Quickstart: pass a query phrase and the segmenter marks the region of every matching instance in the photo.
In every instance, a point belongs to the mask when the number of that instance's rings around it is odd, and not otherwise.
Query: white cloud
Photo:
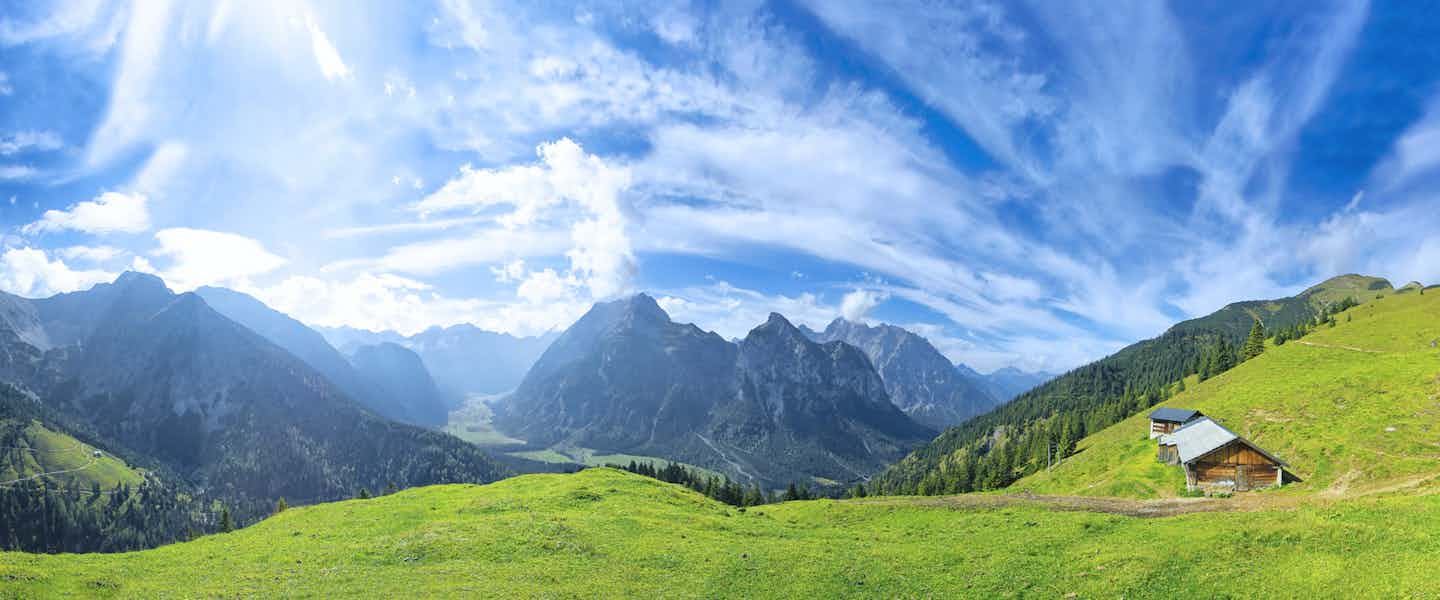
[[[61,148],[63,144],[59,136],[54,131],[42,131],[27,130],[0,136],[0,156],[10,156],[16,154],[28,152],[45,152]],[[0,79],[0,84],[3,84],[3,79]]]
[[[107,262],[125,254],[124,250],[110,246],[72,246],[59,249],[56,253],[68,260],[95,263]]]
[[[31,178],[38,174],[38,171],[32,167],[25,165],[0,165],[0,180],[21,180]]]
[[[55,294],[85,289],[97,284],[113,280],[117,274],[96,270],[74,270],[59,259],[50,259],[43,250],[29,247],[6,248],[0,258],[0,290],[26,297],[47,297]]]
[[[8,96],[14,93],[13,85],[10,83],[9,76],[6,72],[0,71],[0,96]]]
[[[571,264],[565,279],[586,287],[591,298],[607,298],[628,290],[635,275],[635,259],[619,197],[631,184],[631,173],[627,167],[609,165],[599,157],[586,154],[580,145],[566,137],[537,147],[538,164],[513,166],[500,169],[462,168],[461,174],[418,203],[414,209],[423,215],[464,210],[476,213],[494,209],[503,210],[495,219],[507,232],[523,231],[543,234],[548,223],[569,223],[571,247],[565,252]]]
[[[843,296],[840,308],[840,313],[846,320],[854,322],[863,322],[866,318],[885,298],[884,294],[871,290],[857,289]]]
[[[117,192],[104,192],[93,200],[80,202],[63,210],[47,210],[39,220],[21,228],[26,235],[48,232],[71,230],[95,234],[116,233],[139,233],[151,228],[146,196],[139,194],[128,194]]]
[[[310,34],[313,54],[322,74],[327,80],[348,79],[351,75],[350,70],[343,61],[339,53],[324,33],[312,18],[307,23],[307,28]]]
[[[219,285],[235,287],[247,287],[249,278],[273,271],[286,263],[286,259],[268,252],[257,240],[231,233],[185,228],[171,228],[156,232],[155,238],[159,245],[151,254],[168,260],[159,270],[163,278],[176,290],[185,291],[205,285]]]
[[[348,326],[373,330],[393,330],[410,336],[431,326],[470,323],[487,330],[523,336],[542,334],[552,329],[568,327],[588,308],[588,304],[572,302],[551,302],[547,303],[511,302],[452,297],[441,294],[428,284],[412,279],[389,274],[362,273],[349,280],[330,280],[301,276],[289,277],[269,287],[241,286],[237,288],[253,295],[267,304],[304,322],[324,326]]]

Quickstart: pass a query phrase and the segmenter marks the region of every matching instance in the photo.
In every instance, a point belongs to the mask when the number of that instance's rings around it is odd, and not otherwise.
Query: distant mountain
[[[1239,348],[1258,319],[1272,333],[1310,322],[1348,300],[1364,303],[1397,292],[1386,279],[1351,274],[1335,277],[1287,298],[1236,302],[1206,316],[1177,323],[1158,337],[1138,342],[1109,356],[1056,377],[1024,393],[995,410],[950,429],[887,470],[876,480],[876,488],[888,493],[951,493],[1002,487],[1045,466],[1048,449],[1066,446],[1089,434],[1163,401],[1182,377],[1195,374],[1201,359],[1225,348]]]
[[[415,357],[413,366],[406,357],[397,354],[414,354],[404,348],[383,352],[367,352],[367,358],[378,361],[363,366],[352,364],[355,351],[363,346],[350,347],[350,360],[338,351],[317,331],[245,294],[224,288],[203,287],[194,291],[214,309],[291,353],[322,374],[353,399],[384,417],[408,423],[430,427],[439,427],[445,424],[446,412],[442,403],[438,418],[434,401],[437,393],[429,373],[412,373],[412,367],[424,368]],[[384,379],[392,375],[404,378],[394,382]]]
[[[504,471],[481,451],[453,437],[386,420],[363,409],[327,377],[290,352],[214,310],[197,293],[174,294],[156,277],[128,272],[112,283],[36,301],[1,295],[10,317],[0,325],[0,376],[132,451],[159,461],[213,492],[253,506],[268,505],[281,495],[297,503],[349,496],[361,487],[379,490],[391,482],[403,486],[458,481],[491,481]]]
[[[409,337],[390,331],[377,332],[345,327],[319,329],[335,347],[348,352],[359,346],[381,343],[395,343],[414,350],[421,358],[449,405],[456,408],[469,394],[494,394],[514,390],[523,378],[526,372],[559,334],[553,333],[532,337],[519,337],[483,330],[469,324],[460,324],[447,327],[433,327]]]
[[[986,381],[993,393],[1003,402],[1008,401],[1033,388],[1055,377],[1054,374],[1043,372],[1028,372],[1012,367],[1005,367],[986,375],[980,376]]]
[[[355,349],[350,359],[360,377],[374,393],[379,412],[405,422],[434,427],[444,426],[448,416],[448,408],[439,390],[419,357],[414,351],[394,343],[385,343],[361,346]]]
[[[408,338],[394,331],[375,331],[345,326],[333,327],[317,326],[313,329],[320,333],[332,347],[344,354],[351,353],[360,346],[384,343],[394,343],[404,345],[408,342]]]
[[[938,430],[958,424],[969,418],[984,413],[1014,394],[1000,396],[992,393],[986,380],[977,374],[970,376],[959,370],[924,338],[903,328],[886,324],[871,326],[837,318],[822,332],[809,332],[810,337],[821,342],[843,342],[859,348],[870,360],[881,377],[892,402],[915,420]]]
[[[497,408],[497,424],[508,434],[538,445],[561,444],[677,460],[724,472],[740,479],[770,485],[815,478],[843,482],[865,479],[909,448],[929,438],[933,432],[908,418],[890,402],[882,381],[862,352],[842,342],[816,343],[776,313],[736,344],[689,324],[675,324],[651,297],[643,295],[596,305],[557,339],[531,369],[517,390]]]

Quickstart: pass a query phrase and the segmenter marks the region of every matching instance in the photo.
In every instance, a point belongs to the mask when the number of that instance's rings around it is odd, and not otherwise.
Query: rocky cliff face
[[[841,341],[860,349],[874,364],[893,403],[909,416],[935,429],[943,429],[990,410],[1008,398],[995,395],[980,376],[968,377],[921,336],[902,328],[886,324],[873,327],[837,318],[822,332],[812,334],[818,341]]]
[[[846,344],[817,344],[777,314],[736,344],[691,325],[674,323],[650,297],[643,295],[597,305],[552,344],[500,410],[497,422],[507,433],[537,444],[563,444],[674,459],[726,472],[735,477],[772,485],[818,477],[838,481],[862,480],[934,433],[905,416],[891,404],[881,380],[862,353]]]
[[[351,400],[326,377],[290,353],[212,309],[196,293],[175,295],[156,277],[128,272],[114,283],[41,300],[19,300],[32,306],[51,348],[41,351],[10,326],[0,327],[0,355],[27,357],[34,362],[25,373],[9,368],[0,376],[138,453],[155,458],[194,481],[233,497],[310,500],[350,496],[360,485],[378,489],[392,481],[402,486],[449,481],[484,481],[496,479],[503,470],[480,451],[453,438],[376,417]]]

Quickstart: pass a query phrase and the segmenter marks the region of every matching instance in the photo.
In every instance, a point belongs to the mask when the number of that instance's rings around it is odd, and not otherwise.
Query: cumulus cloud
[[[21,231],[28,235],[47,232],[71,230],[94,234],[119,233],[138,233],[150,229],[150,219],[146,196],[139,194],[128,194],[117,192],[105,192],[91,200],[77,203],[64,210],[47,210],[39,220],[24,226]]]
[[[231,233],[187,228],[169,228],[156,232],[155,239],[159,245],[151,254],[166,260],[159,269],[160,274],[176,290],[184,291],[207,285],[245,287],[251,277],[271,272],[285,264],[286,259],[271,253],[259,242],[251,238]]]
[[[635,275],[636,265],[620,197],[631,184],[631,172],[627,167],[611,165],[597,156],[585,153],[581,146],[567,137],[537,146],[538,163],[494,169],[461,168],[461,173],[415,205],[414,210],[422,215],[462,211],[478,212],[500,210],[494,220],[508,232],[540,233],[552,229],[556,223],[568,224],[571,245],[565,252],[571,266],[564,277],[545,275],[547,287],[556,280],[585,287],[592,298],[608,298],[628,290]]]
[[[885,299],[884,294],[871,290],[857,289],[844,295],[840,307],[840,315],[848,321],[857,322],[863,322],[870,313]]]
[[[98,270],[74,270],[58,258],[52,259],[41,249],[28,247],[7,248],[0,257],[0,290],[25,297],[46,297],[59,293],[86,289],[96,284],[113,280],[117,274]]]

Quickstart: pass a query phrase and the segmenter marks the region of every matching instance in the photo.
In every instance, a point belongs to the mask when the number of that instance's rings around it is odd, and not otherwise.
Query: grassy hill
[[[739,511],[679,487],[605,468],[569,475],[528,475],[485,486],[449,485],[406,490],[390,496],[291,509],[247,529],[147,551],[122,554],[60,555],[0,554],[0,597],[63,596],[145,598],[233,596],[556,597],[1052,597],[1297,596],[1317,593],[1333,597],[1394,596],[1440,592],[1440,583],[1428,574],[1440,567],[1440,507],[1436,496],[1305,504],[1282,510],[1186,514],[1158,519],[1095,512],[1059,511],[1025,502],[970,506],[945,498],[888,498],[794,502]]]
[[[132,486],[138,486],[143,480],[141,473],[131,468],[121,460],[105,453],[98,457],[94,456],[95,448],[65,434],[47,428],[37,421],[0,420],[0,484],[33,478],[50,483],[69,485],[78,483],[84,489],[97,482],[103,490],[110,490],[122,483]]]
[[[1282,493],[1348,495],[1371,491],[1436,485],[1440,455],[1440,303],[1440,293],[1421,294],[1413,290],[1369,302],[1338,315],[1335,328],[1322,327],[1299,341],[1270,347],[1260,356],[1201,384],[1189,378],[1186,390],[1162,405],[1198,409],[1286,460],[1303,481]],[[1173,496],[1184,488],[1181,469],[1155,463],[1153,441],[1148,439],[1145,411],[1080,441],[1079,453],[1055,468],[1023,479],[1014,486],[1044,493],[1147,497]]]

